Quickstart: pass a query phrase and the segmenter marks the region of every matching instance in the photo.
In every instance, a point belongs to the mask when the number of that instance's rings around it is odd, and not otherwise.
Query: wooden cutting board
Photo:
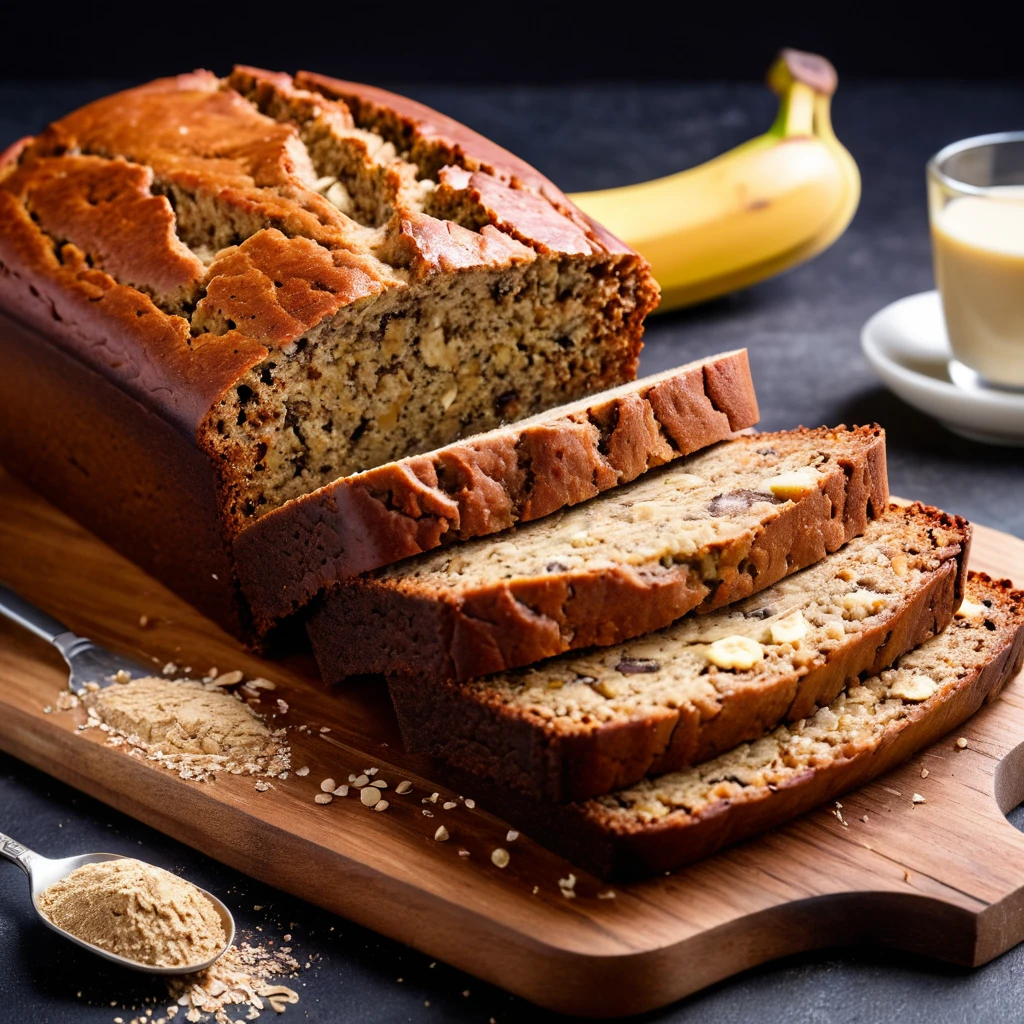
[[[842,800],[844,826],[829,807],[673,875],[626,886],[609,886],[582,874],[570,900],[557,887],[572,866],[523,836],[509,843],[505,824],[430,780],[429,761],[404,755],[384,687],[371,683],[327,692],[306,655],[272,663],[256,658],[165,589],[0,470],[0,577],[79,633],[139,658],[270,677],[278,686],[261,707],[274,714],[277,697],[289,706],[275,721],[310,730],[292,729],[293,765],[311,768],[258,793],[252,779],[224,776],[213,783],[194,783],[107,745],[100,730],[78,731],[81,711],[43,713],[65,683],[61,660],[49,646],[8,623],[0,621],[0,748],[125,812],[266,883],[279,887],[552,1009],[592,1016],[618,1016],[661,1006],[751,966],[785,954],[838,943],[888,944],[968,965],[982,964],[1024,939],[1024,838],[1003,816],[1024,798],[1024,681],[1018,679],[959,731],[969,746],[961,752],[950,735],[900,769]],[[390,808],[377,814],[351,796],[321,807],[312,800],[325,776],[341,781],[374,765],[389,784]],[[972,566],[1024,582],[1024,541],[979,527]],[[498,845],[511,850],[511,863],[501,871],[489,859]],[[413,781],[413,792],[399,797],[393,790],[403,778]],[[447,843],[432,838],[440,823],[451,833]],[[437,790],[437,804],[421,803]],[[596,899],[612,888],[616,899]]]

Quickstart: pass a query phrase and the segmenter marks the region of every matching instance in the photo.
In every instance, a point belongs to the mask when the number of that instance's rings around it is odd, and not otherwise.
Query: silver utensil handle
[[[34,606],[8,587],[0,583],[0,614],[22,626],[41,638],[53,643],[61,635],[69,632],[68,627],[56,619]]]
[[[28,848],[7,835],[0,833],[0,857],[16,862],[27,874],[30,870],[30,862],[36,855]]]

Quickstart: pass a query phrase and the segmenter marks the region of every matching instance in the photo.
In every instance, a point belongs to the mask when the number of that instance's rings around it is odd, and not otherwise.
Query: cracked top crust
[[[70,350],[192,436],[227,390],[271,351],[289,344],[339,310],[439,274],[528,264],[543,256],[643,268],[641,259],[579,212],[554,185],[523,162],[447,117],[384,91],[302,72],[298,77],[238,67],[223,81],[206,70],[159,80],[91,103],[0,155],[0,304]],[[653,305],[657,290],[650,282],[640,304]]]

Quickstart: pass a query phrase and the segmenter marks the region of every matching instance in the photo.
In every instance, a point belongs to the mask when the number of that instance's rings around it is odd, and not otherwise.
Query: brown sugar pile
[[[84,696],[90,723],[108,732],[152,760],[160,761],[183,777],[205,781],[221,770],[235,774],[277,776],[289,768],[290,758],[283,730],[273,731],[243,700],[217,685],[193,680],[146,677],[93,690]]]
[[[227,939],[218,913],[211,901],[196,886],[160,868],[129,858],[83,865],[44,891],[39,898],[39,908],[50,921],[82,940],[139,963],[163,967],[185,967],[209,960],[223,949]]]

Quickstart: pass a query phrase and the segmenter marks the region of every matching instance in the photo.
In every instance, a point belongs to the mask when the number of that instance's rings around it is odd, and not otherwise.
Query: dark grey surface
[[[869,314],[898,297],[932,287],[923,190],[923,163],[940,145],[965,135],[1021,127],[1024,87],[897,84],[841,87],[835,106],[836,129],[862,167],[865,199],[849,231],[833,249],[801,269],[700,309],[657,317],[649,325],[642,369],[650,372],[728,347],[749,345],[765,429],[878,420],[887,430],[892,491],[928,501],[986,524],[1024,536],[1024,453],[962,441],[881,389],[859,352],[859,329]],[[263,938],[291,932],[298,953],[313,965],[298,982],[302,1000],[285,1019],[319,1022],[553,1020],[527,1004],[407,949],[258,884],[8,758],[0,756],[0,828],[53,857],[100,849],[137,855],[180,872],[232,903],[242,929]],[[569,190],[608,186],[665,174],[703,160],[765,129],[775,110],[767,91],[751,86],[704,87],[468,90],[408,87],[406,91],[466,121],[527,158]],[[965,972],[875,949],[812,954],[765,966],[643,1019],[686,1024],[840,1024],[1023,1021],[1019,977],[1024,965],[1023,946],[978,971]],[[161,996],[161,983],[115,972],[69,944],[60,944],[31,917],[25,881],[13,865],[0,865],[0,1024],[128,1021],[130,1001]],[[28,90],[0,85],[0,145],[108,88],[109,82]]]

